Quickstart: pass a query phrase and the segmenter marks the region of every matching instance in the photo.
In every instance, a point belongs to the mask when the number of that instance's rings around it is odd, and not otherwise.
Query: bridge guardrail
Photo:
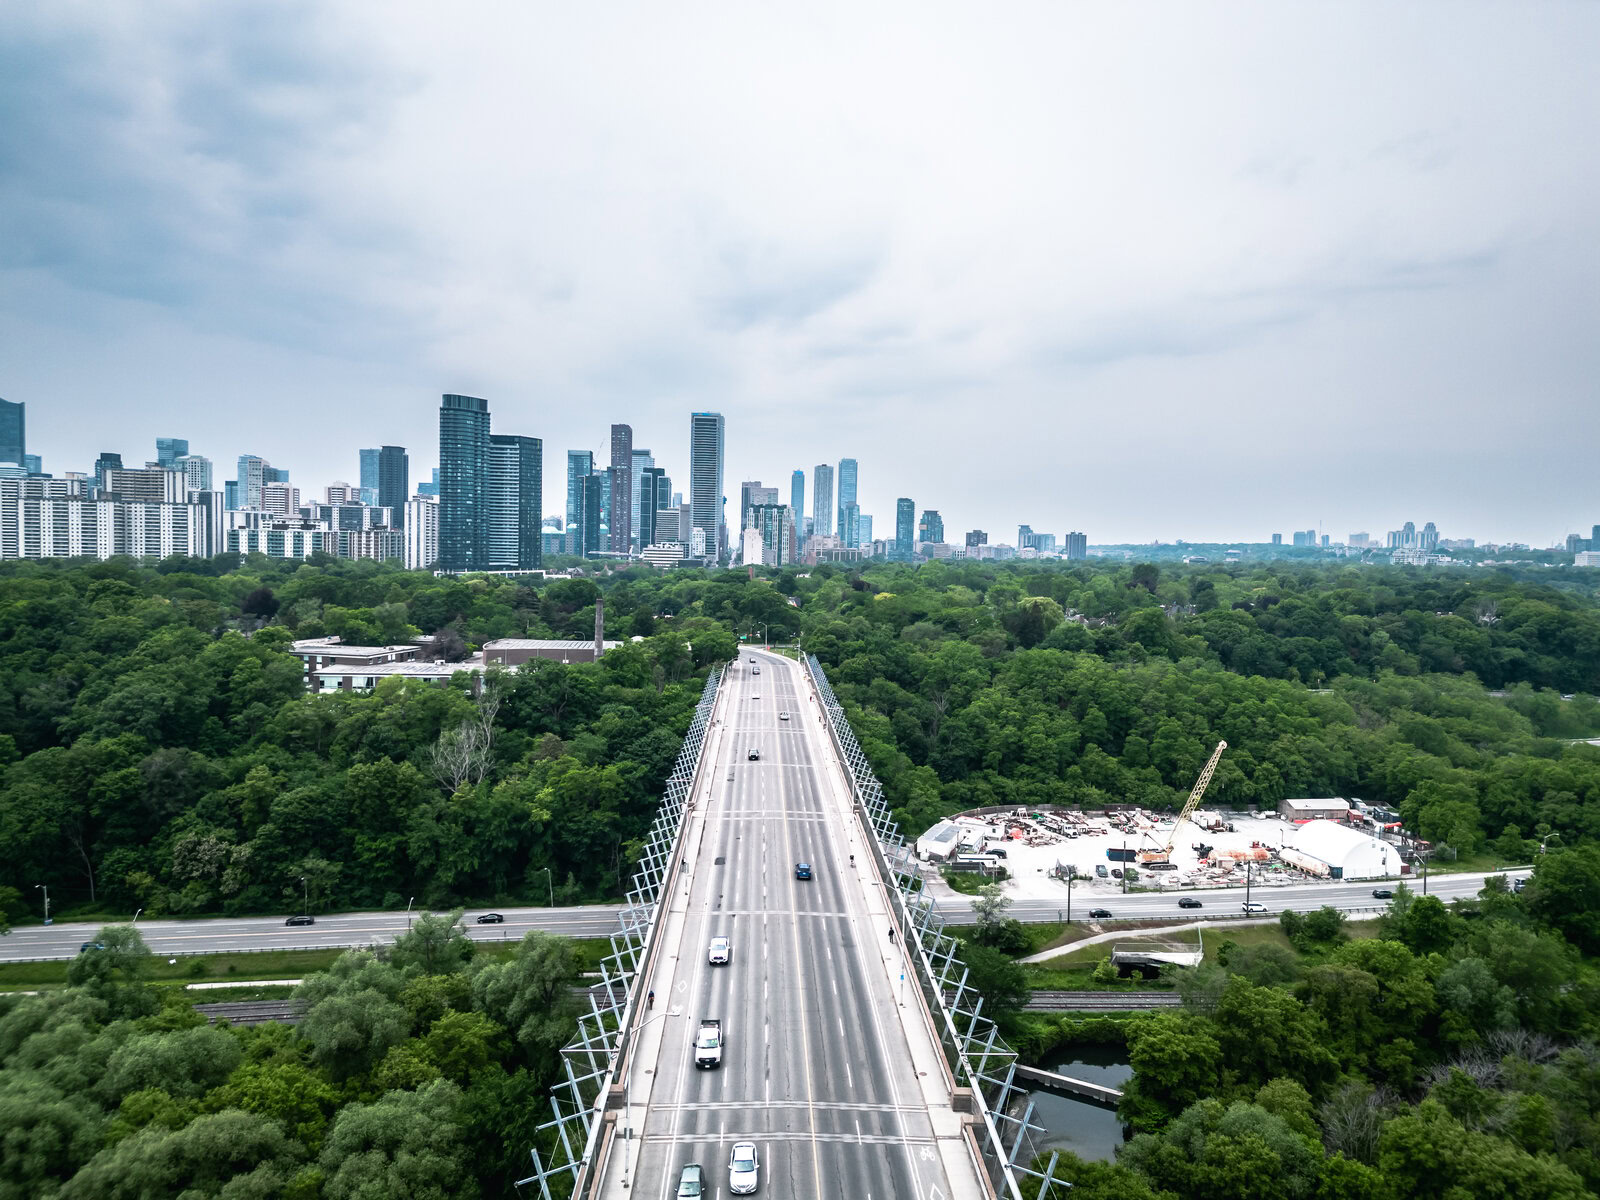
[[[610,1083],[624,1064],[624,1040],[643,1003],[635,984],[648,975],[657,921],[666,909],[660,902],[678,864],[678,845],[723,675],[723,668],[711,669],[643,851],[615,933],[610,938],[612,953],[600,962],[600,980],[585,990],[590,1009],[580,1016],[577,1034],[561,1051],[563,1079],[551,1087],[552,1120],[538,1127],[541,1133],[552,1132],[552,1143],[542,1155],[538,1146],[530,1148],[534,1172],[516,1185],[537,1184],[542,1200],[555,1200],[552,1182],[570,1180],[570,1195],[583,1194],[596,1163]]]
[[[1016,1052],[1006,1045],[993,1021],[983,1014],[983,999],[969,983],[968,970],[958,955],[959,941],[944,931],[945,922],[934,899],[921,890],[913,847],[899,831],[879,783],[816,657],[808,654],[803,661],[822,707],[860,816],[874,837],[869,840],[884,878],[894,886],[885,889],[905,947],[916,949],[911,958],[924,1007],[932,1015],[945,1063],[959,1086],[970,1089],[977,1114],[977,1157],[991,1192],[1016,1200],[1024,1198],[1019,1177],[1030,1179],[1030,1195],[1040,1200],[1066,1196],[1071,1185],[1054,1176],[1060,1153],[1052,1149],[1043,1170],[1034,1168],[1036,1137],[1045,1131],[1031,1121],[1035,1105],[1028,1099],[1019,1118],[1012,1113],[1013,1102],[1026,1097],[1029,1090],[1015,1082]]]

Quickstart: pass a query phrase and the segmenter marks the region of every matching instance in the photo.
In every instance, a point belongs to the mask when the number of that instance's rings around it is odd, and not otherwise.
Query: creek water
[[[1032,1121],[1044,1131],[1036,1137],[1036,1149],[1070,1151],[1087,1160],[1108,1161],[1114,1160],[1116,1147],[1122,1144],[1122,1125],[1117,1113],[1044,1090],[1034,1090],[1028,1094],[1035,1106]],[[1049,1057],[1040,1066],[1067,1076],[1119,1088],[1132,1076],[1132,1069],[1126,1060],[1126,1049],[1120,1046],[1074,1045],[1057,1052],[1061,1057]]]

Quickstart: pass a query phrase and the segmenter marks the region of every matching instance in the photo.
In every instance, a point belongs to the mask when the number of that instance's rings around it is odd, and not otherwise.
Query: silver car
[[[726,965],[730,963],[732,954],[731,941],[727,936],[717,936],[711,940],[708,952],[708,964],[713,965]]]
[[[704,1193],[704,1178],[702,1169],[699,1164],[688,1164],[682,1170],[676,1196],[682,1200],[688,1200],[701,1197]]]
[[[729,1164],[729,1188],[733,1194],[750,1194],[758,1191],[759,1181],[759,1160],[756,1145],[751,1142],[738,1142],[732,1148]]]

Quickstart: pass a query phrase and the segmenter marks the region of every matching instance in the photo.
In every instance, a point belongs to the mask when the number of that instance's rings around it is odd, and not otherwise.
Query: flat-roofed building
[[[1314,799],[1285,799],[1280,802],[1279,815],[1285,819],[1297,822],[1317,820],[1347,821],[1351,807],[1347,800],[1335,798]]]
[[[301,659],[304,669],[304,679],[309,687],[317,670],[335,667],[365,667],[420,660],[422,649],[420,645],[412,644],[377,646],[347,645],[337,635],[323,638],[302,639],[292,642],[288,651]]]
[[[321,693],[340,691],[368,692],[386,679],[403,678],[440,686],[448,685],[459,672],[466,672],[473,677],[472,691],[475,695],[481,688],[484,664],[476,659],[458,662],[418,661],[362,664],[336,664],[313,671],[314,689]]]
[[[591,640],[570,640],[505,638],[487,641],[482,649],[485,664],[509,667],[516,667],[536,658],[565,662],[595,662],[595,642]],[[620,642],[608,641],[603,644],[606,652],[621,646]]]

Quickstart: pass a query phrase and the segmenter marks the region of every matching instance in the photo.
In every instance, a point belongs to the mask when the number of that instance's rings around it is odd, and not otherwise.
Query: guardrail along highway
[[[625,1094],[599,1185],[602,1196],[674,1197],[683,1167],[700,1164],[708,1196],[729,1194],[729,1154],[737,1141],[756,1144],[761,1194],[893,1198],[977,1197],[983,1194],[947,1072],[913,983],[901,988],[900,939],[891,940],[884,898],[806,681],[794,662],[748,651],[727,674],[682,842],[684,863],[659,920],[653,974],[643,985],[655,992],[654,1004],[640,1013],[620,1084]],[[721,1065],[696,1066],[696,1036],[707,1019],[721,1022]],[[725,966],[708,962],[711,941],[727,937],[731,952]]]

